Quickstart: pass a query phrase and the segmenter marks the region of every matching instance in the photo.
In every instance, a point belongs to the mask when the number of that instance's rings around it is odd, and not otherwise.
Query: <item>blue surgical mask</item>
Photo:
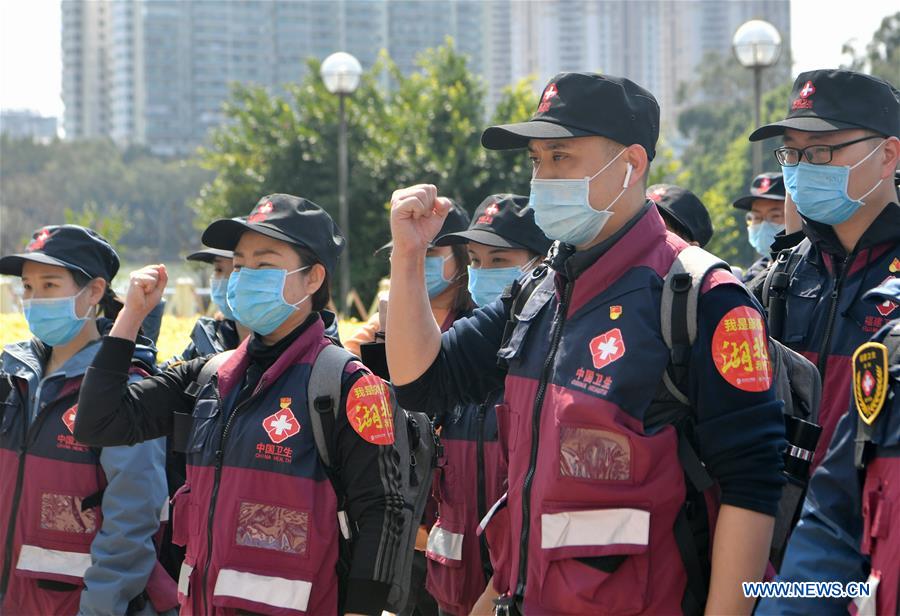
[[[535,221],[548,238],[579,246],[588,243],[597,236],[614,213],[610,210],[627,189],[628,175],[621,191],[604,210],[599,211],[592,208],[589,199],[591,181],[611,166],[625,150],[624,147],[617,155],[592,176],[579,179],[532,179],[529,204],[535,213]],[[628,176],[631,170],[629,166]]]
[[[23,300],[23,310],[31,332],[44,343],[52,347],[66,344],[76,337],[83,327],[88,317],[78,317],[75,308],[75,301],[80,292],[70,297],[56,298],[28,299]]]
[[[228,279],[227,292],[227,302],[236,320],[257,334],[268,335],[284,323],[297,308],[299,304],[307,300],[310,296],[306,296],[294,304],[286,302],[283,295],[286,277],[310,268],[306,266],[292,271],[281,269],[253,269],[244,267],[233,272]]]
[[[227,290],[229,278],[212,278],[210,281],[210,295],[212,300],[227,320],[235,320],[234,315],[227,303]]]
[[[500,297],[507,286],[524,274],[527,265],[522,268],[517,267],[489,268],[474,268],[468,265],[468,290],[473,300],[477,306],[482,307],[492,303]]]
[[[445,290],[449,285],[451,281],[444,278],[443,272],[445,262],[453,257],[451,255],[446,257],[432,256],[425,258],[425,276],[426,286],[429,298],[434,298]]]
[[[749,242],[758,253],[764,256],[769,255],[771,246],[774,241],[777,234],[785,229],[784,225],[777,224],[767,221],[763,221],[759,223],[748,226],[748,236]]]
[[[883,182],[882,178],[868,191],[857,199],[851,198],[847,192],[850,172],[874,154],[885,141],[884,141],[857,163],[851,166],[814,165],[804,161],[795,166],[782,167],[785,185],[800,214],[808,219],[832,226],[846,222],[865,204],[863,200]]]

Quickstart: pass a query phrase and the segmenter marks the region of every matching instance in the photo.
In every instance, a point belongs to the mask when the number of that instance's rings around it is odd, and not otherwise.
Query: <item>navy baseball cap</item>
[[[714,232],[709,214],[705,206],[695,194],[688,190],[675,185],[665,184],[657,184],[647,188],[647,197],[656,204],[662,216],[672,222],[689,236],[690,241],[696,241],[702,247],[706,245],[712,237]]]
[[[234,251],[210,248],[206,248],[194,252],[186,256],[186,260],[191,261],[203,262],[210,264],[214,263],[216,258],[220,258],[233,259],[233,252]]]
[[[343,235],[327,212],[313,202],[301,197],[284,194],[272,194],[261,198],[248,216],[239,218],[219,219],[210,224],[204,232],[201,239],[202,243],[212,248],[233,251],[243,233],[247,231],[253,231],[272,238],[309,249],[321,262],[329,273],[334,275],[338,258],[344,248],[345,242]]]
[[[466,230],[470,222],[469,216],[466,210],[460,205],[453,200],[450,200],[451,204],[451,209],[449,210],[444,222],[436,237],[437,238],[447,234]],[[375,251],[375,255],[393,247],[393,241],[389,241]]]
[[[536,224],[533,210],[528,207],[529,197],[511,194],[496,194],[488,197],[477,208],[468,229],[440,235],[434,245],[441,246],[474,242],[494,247],[504,248],[525,249],[540,255],[546,254],[552,243],[544,234]]]
[[[876,77],[845,69],[827,70],[802,72],[794,82],[786,119],[759,127],[749,137],[750,141],[757,141],[783,134],[786,129],[810,132],[824,132],[849,129],[868,129],[882,135],[900,137],[900,93],[891,83]]]
[[[763,199],[783,202],[786,197],[786,191],[783,178],[782,173],[778,172],[767,172],[756,176],[751,184],[749,195],[742,196],[732,203],[734,208],[750,211],[753,202],[757,199]]]
[[[553,139],[588,136],[602,136],[624,145],[638,144],[644,147],[650,160],[654,158],[659,133],[660,119],[659,105],[653,94],[626,78],[583,72],[564,72],[553,77],[544,89],[536,111],[530,121],[489,127],[482,134],[481,143],[486,149],[498,150],[526,148],[530,139]]]
[[[26,246],[25,252],[6,256],[0,258],[0,274],[21,276],[24,262],[29,261],[63,267],[71,271],[80,273],[90,278],[102,278],[108,282],[117,274],[120,265],[118,255],[107,240],[93,230],[77,225],[45,226],[34,232],[32,241]]]

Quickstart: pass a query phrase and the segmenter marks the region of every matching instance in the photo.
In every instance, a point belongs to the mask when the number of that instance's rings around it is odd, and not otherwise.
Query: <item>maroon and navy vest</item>
[[[504,402],[497,409],[501,447],[508,451],[508,493],[494,505],[483,523],[494,563],[494,587],[499,593],[522,597],[525,613],[592,614],[680,613],[688,579],[672,528],[686,500],[686,484],[678,453],[678,435],[671,424],[649,430],[644,423],[659,392],[646,384],[660,382],[671,357],[660,333],[660,303],[663,278],[685,243],[666,230],[658,213],[653,208],[572,284],[555,275],[547,275],[522,308],[513,331],[498,355],[508,363]],[[738,284],[730,274],[716,272],[706,279],[702,293],[719,284]]]
[[[8,347],[5,373],[0,373],[0,378],[8,379],[8,394],[0,403],[0,536],[4,544],[0,568],[0,591],[3,595],[0,612],[8,614],[77,614],[81,592],[84,574],[91,565],[90,545],[102,525],[101,496],[107,482],[100,460],[100,450],[80,443],[72,436],[83,369],[70,376],[49,377],[40,383],[29,377],[39,373],[32,364],[40,361],[25,343]],[[29,395],[39,404],[31,423],[27,419]],[[133,366],[132,373],[146,375],[142,370]]]
[[[876,304],[861,300],[863,293],[882,284],[891,278],[900,276],[900,241],[886,242],[855,252],[842,263],[831,254],[821,250],[806,239],[797,249],[805,256],[791,276],[786,296],[786,317],[781,341],[817,364],[823,380],[823,389],[819,417],[822,430],[813,462],[813,469],[818,466],[825,454],[839,419],[847,411],[850,401],[852,365],[851,360],[854,351],[890,320],[900,315],[900,304],[891,300]]]
[[[337,613],[338,581],[336,571],[338,548],[337,497],[318,456],[307,409],[307,385],[315,358],[330,341],[324,337],[322,321],[312,323],[263,375],[252,395],[235,409],[234,405],[249,363],[246,339],[197,395],[187,447],[187,483],[175,494],[173,541],[187,548],[178,585],[183,614],[233,614],[238,610],[280,615]],[[350,363],[344,375],[345,382],[362,365]]]
[[[438,517],[430,532],[426,551],[427,563],[426,588],[445,613],[467,615],[484,591],[492,571],[485,537],[479,537],[478,526],[488,509],[505,491],[507,461],[499,446],[495,405],[502,397],[502,392],[497,392],[482,404],[457,407],[454,414],[445,417],[441,427],[441,440],[444,452],[444,459],[435,477],[434,494],[438,507]]]

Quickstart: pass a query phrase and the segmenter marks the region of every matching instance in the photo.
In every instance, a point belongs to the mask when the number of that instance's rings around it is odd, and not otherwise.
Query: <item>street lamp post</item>
[[[761,78],[762,70],[775,64],[779,58],[782,40],[779,31],[770,23],[762,20],[754,19],[740,25],[733,35],[732,46],[735,57],[742,66],[753,70],[754,86],[754,112],[755,128],[761,125],[760,113],[761,103]],[[762,172],[762,141],[752,143],[753,171],[754,177]]]
[[[353,93],[358,87],[362,70],[361,65],[355,57],[345,52],[336,52],[327,57],[321,65],[321,75],[328,92],[338,95],[339,103],[338,171],[339,226],[344,235],[346,243],[340,267],[340,297],[339,307],[344,309],[345,313],[349,312],[348,298],[351,287],[349,209],[347,196],[348,170],[347,127],[345,109],[345,98]]]

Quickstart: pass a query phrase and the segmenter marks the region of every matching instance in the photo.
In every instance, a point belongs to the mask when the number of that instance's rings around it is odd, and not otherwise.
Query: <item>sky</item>
[[[63,109],[61,97],[60,0],[0,0],[0,109],[33,109],[45,115],[61,116]],[[840,54],[843,42],[854,41],[862,48],[880,24],[883,17],[897,10],[897,0],[855,0],[850,11],[845,10],[851,3],[846,0],[793,0],[791,6],[792,42],[795,74],[815,68],[835,67],[847,59]],[[832,8],[840,10],[839,18]]]

